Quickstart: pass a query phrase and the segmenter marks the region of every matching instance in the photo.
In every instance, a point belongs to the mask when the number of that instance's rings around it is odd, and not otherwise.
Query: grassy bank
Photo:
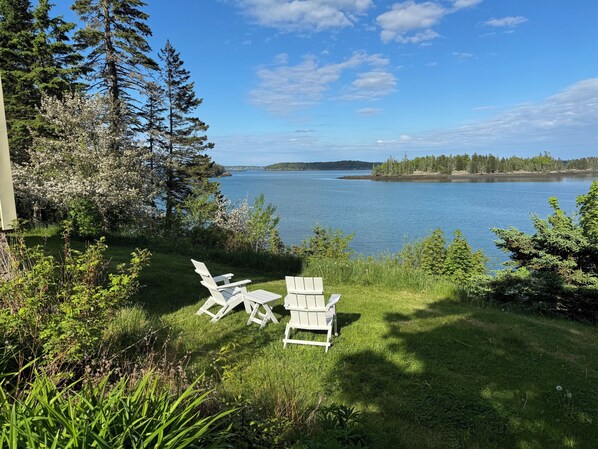
[[[214,324],[194,313],[207,296],[186,254],[155,252],[150,265],[142,274],[143,288],[137,299],[144,308],[170,326],[174,349],[189,353],[189,371],[196,376],[205,371],[212,377],[219,397],[251,402],[262,409],[262,415],[280,416],[299,421],[320,404],[343,403],[361,410],[371,448],[380,448],[595,448],[598,440],[598,328],[584,324],[517,313],[487,305],[466,304],[453,299],[450,288],[414,274],[392,273],[382,267],[371,273],[375,266],[363,266],[312,264],[303,268],[305,274],[323,274],[327,293],[343,294],[338,308],[339,334],[327,355],[322,348],[299,346],[282,347],[282,338],[288,315],[280,303],[273,309],[281,324],[268,324],[264,329],[246,325],[247,316],[241,308]],[[251,290],[263,288],[283,295],[286,289],[280,274],[271,274],[258,265],[248,268],[205,260],[213,274],[233,271],[236,279],[252,278]],[[122,243],[111,245],[108,252],[115,263],[126,260],[133,248]],[[209,254],[196,254],[200,259]]]

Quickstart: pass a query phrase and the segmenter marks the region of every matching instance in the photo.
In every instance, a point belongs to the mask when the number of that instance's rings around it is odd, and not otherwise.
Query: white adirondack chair
[[[243,294],[247,292],[245,285],[249,284],[251,280],[244,280],[232,283],[230,281],[234,275],[231,273],[213,277],[212,276],[204,263],[191,259],[196,271],[202,278],[201,284],[209,290],[210,296],[207,300],[196,313],[198,315],[205,313],[212,317],[211,322],[215,322],[231,311],[239,304],[244,303],[247,313],[251,312],[247,303],[245,302]],[[215,305],[222,306],[215,314],[208,310]]]
[[[337,335],[336,305],[341,296],[334,293],[326,304],[325,302],[322,277],[296,277],[286,276],[287,294],[285,298],[285,308],[290,311],[291,317],[286,327],[283,343],[284,349],[290,343],[324,346],[327,353],[331,343],[332,330]],[[294,339],[289,338],[291,329],[312,330],[327,330],[327,337],[326,342]]]

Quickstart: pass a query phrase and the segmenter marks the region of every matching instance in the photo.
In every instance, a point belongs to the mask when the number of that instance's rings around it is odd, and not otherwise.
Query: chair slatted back
[[[325,300],[323,292],[323,282],[321,277],[294,277],[288,276],[285,278],[287,287],[286,305],[290,311],[292,320],[299,325],[304,325],[307,327],[326,327],[326,321]]]
[[[224,305],[228,299],[232,296],[232,290],[230,293],[228,290],[224,292],[219,291],[217,287],[217,283],[214,281],[212,276],[204,263],[191,259],[196,271],[202,279],[201,284],[207,288],[210,292],[210,294],[215,301]]]

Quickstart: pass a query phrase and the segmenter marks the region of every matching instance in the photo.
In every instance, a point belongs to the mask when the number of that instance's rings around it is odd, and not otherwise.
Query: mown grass
[[[137,299],[149,313],[159,317],[171,327],[177,349],[190,352],[189,370],[196,375],[205,371],[214,381],[219,395],[260,404],[265,412],[299,420],[320,404],[343,403],[361,410],[372,448],[573,448],[596,448],[598,444],[598,328],[580,323],[502,310],[496,306],[467,304],[453,299],[449,288],[426,280],[416,288],[407,278],[376,282],[385,272],[375,273],[372,283],[356,273],[325,278],[326,292],[343,294],[337,310],[340,332],[328,354],[321,348],[295,345],[283,350],[282,338],[288,315],[280,304],[273,309],[281,322],[259,329],[257,325],[246,326],[247,315],[241,308],[214,325],[195,313],[207,295],[186,254],[154,252],[151,264],[142,274],[143,289]],[[233,272],[236,279],[253,279],[250,289],[264,289],[284,295],[285,285],[279,274],[269,274],[258,265],[251,268],[226,265],[205,259],[212,273]],[[113,244],[108,250],[115,263],[126,260],[133,247]],[[332,273],[309,264],[304,271],[309,274]]]

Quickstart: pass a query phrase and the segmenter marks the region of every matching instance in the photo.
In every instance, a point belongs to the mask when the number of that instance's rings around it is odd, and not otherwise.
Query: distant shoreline
[[[353,175],[343,176],[338,179],[357,180],[367,180],[387,182],[492,182],[499,181],[506,182],[543,181],[558,180],[571,177],[580,178],[594,178],[598,179],[598,171],[573,170],[568,171],[540,173],[528,172],[481,174],[456,174],[452,175],[430,174],[418,174],[394,176]]]

